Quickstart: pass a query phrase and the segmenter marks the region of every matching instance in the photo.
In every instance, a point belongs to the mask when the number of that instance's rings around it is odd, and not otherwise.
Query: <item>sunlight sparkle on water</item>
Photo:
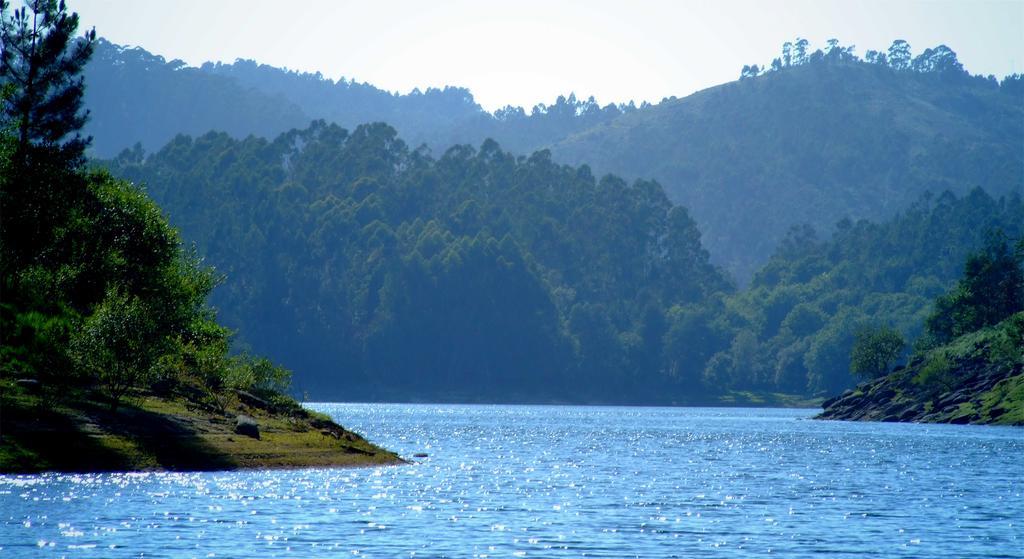
[[[0,477],[0,556],[101,558],[152,555],[219,557],[260,554],[312,557],[341,553],[359,557],[687,557],[704,555],[739,557],[769,553],[791,557],[844,555],[869,557],[1006,556],[1020,551],[1024,533],[1016,519],[1024,516],[1024,500],[1019,482],[1024,439],[1014,428],[803,421],[808,411],[727,409],[321,404],[313,406],[403,456],[429,452],[414,465],[356,470],[321,469],[212,473],[52,474]]]

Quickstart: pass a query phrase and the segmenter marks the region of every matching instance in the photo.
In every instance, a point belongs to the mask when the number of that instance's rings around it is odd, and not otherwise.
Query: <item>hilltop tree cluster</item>
[[[895,71],[905,71],[935,75],[941,78],[951,80],[971,78],[958,59],[956,53],[946,45],[939,45],[933,48],[928,48],[917,56],[913,56],[911,47],[907,41],[897,38],[885,52],[868,50],[862,60],[856,55],[854,45],[842,46],[837,39],[829,39],[825,47],[810,51],[810,44],[807,39],[799,38],[792,42],[785,42],[782,47],[781,56],[774,58],[769,66],[746,65],[741,69],[740,79],[746,79],[796,66],[808,64],[836,64],[864,62],[869,64],[887,67]],[[1016,87],[1021,78],[1018,73],[1004,78],[1010,88]],[[998,82],[994,76],[983,77],[975,76],[998,85]]]

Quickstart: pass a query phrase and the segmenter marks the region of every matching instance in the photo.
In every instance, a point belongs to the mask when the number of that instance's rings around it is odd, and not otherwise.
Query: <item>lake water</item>
[[[652,557],[740,557],[772,555],[787,557],[1023,557],[1024,548],[1024,430],[1015,428],[808,421],[812,411],[761,409],[317,404],[311,406],[407,457],[428,452],[416,465],[377,468],[207,473],[0,476],[0,557]]]

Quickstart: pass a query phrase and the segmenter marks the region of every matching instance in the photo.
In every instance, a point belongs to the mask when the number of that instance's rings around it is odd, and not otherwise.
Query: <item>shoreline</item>
[[[923,388],[915,381],[923,364],[923,360],[912,363],[908,368],[898,370],[886,376],[866,382],[825,402],[821,413],[813,418],[817,420],[864,421],[915,423],[990,425],[1024,427],[1024,370],[1021,366],[1002,368],[980,359],[966,360],[959,364],[958,373],[964,379],[961,385],[929,390]]]
[[[301,405],[318,404],[392,404],[415,405],[485,405],[508,406],[582,406],[605,407],[660,407],[671,408],[694,407],[747,408],[820,409],[826,400],[824,396],[805,396],[782,393],[759,393],[747,391],[737,391],[704,400],[698,399],[687,401],[650,401],[622,402],[594,400],[590,401],[549,399],[540,399],[532,400],[528,398],[501,400],[462,398],[457,397],[432,399],[388,398],[370,398],[363,400],[333,400],[329,398],[317,398],[304,401]]]
[[[163,397],[147,394],[138,396],[114,411],[104,404],[88,398],[52,402],[5,382],[0,397],[0,474],[34,474],[46,472],[98,473],[105,472],[220,471],[263,469],[291,469],[321,467],[367,467],[408,464],[403,458],[366,440],[362,435],[348,430],[323,415],[298,406],[285,412],[237,401],[221,410],[206,409],[184,399]],[[250,435],[242,434],[239,415],[258,426]]]

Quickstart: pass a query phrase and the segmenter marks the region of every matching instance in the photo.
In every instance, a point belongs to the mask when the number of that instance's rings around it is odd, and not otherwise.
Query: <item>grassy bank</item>
[[[999,324],[970,333],[915,358],[905,367],[901,367],[887,376],[861,384],[857,388],[825,402],[821,419],[929,422],[934,423],[1024,425],[1024,324],[1024,313],[1018,313]]]
[[[76,394],[50,394],[36,386],[22,386],[6,378],[0,382],[0,473],[18,473],[58,471],[228,470],[232,469],[366,466],[403,463],[401,458],[332,422],[328,417],[296,406],[284,410],[274,409],[258,399],[242,394],[229,399],[220,410],[201,406],[184,398],[137,392],[113,412],[107,402],[95,398],[86,391]],[[259,439],[235,432],[239,414],[252,418],[259,427]]]

